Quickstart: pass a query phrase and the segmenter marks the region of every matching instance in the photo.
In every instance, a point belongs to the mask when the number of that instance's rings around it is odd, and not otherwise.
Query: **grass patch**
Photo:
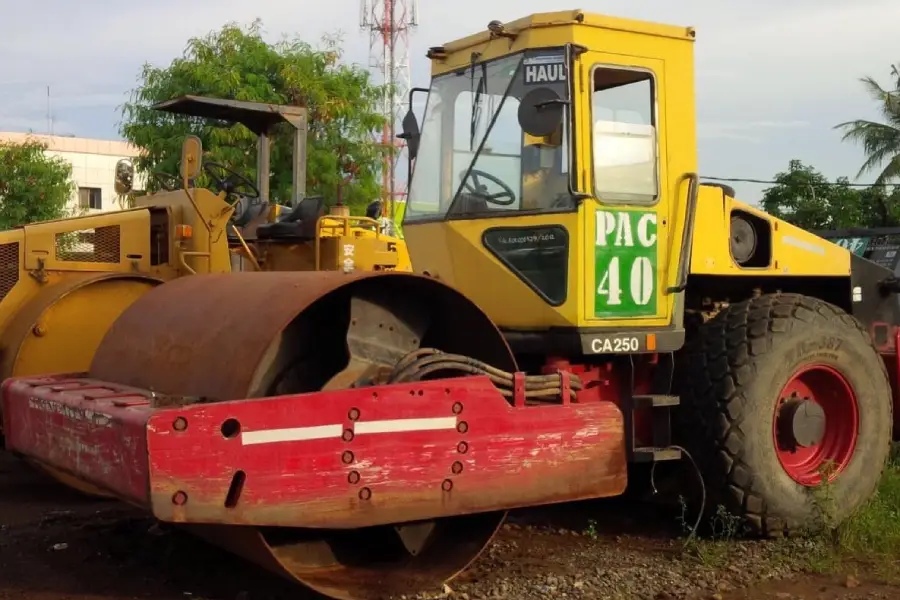
[[[816,503],[826,532],[803,540],[792,538],[772,542],[769,548],[773,560],[787,562],[800,569],[825,574],[865,574],[889,583],[900,584],[900,444],[895,444],[889,464],[873,498],[855,514],[841,524],[833,524],[835,501],[827,485],[817,491]],[[730,515],[720,505],[710,519],[704,519],[704,535],[700,536],[688,519],[689,513],[685,501],[681,498],[681,514],[678,520],[685,535],[683,550],[685,555],[708,567],[719,568],[734,561],[733,542],[741,535],[740,519]]]
[[[847,569],[847,563],[854,563],[864,570],[871,570],[874,574],[893,582],[900,582],[900,508],[900,443],[894,447],[889,465],[885,472],[875,495],[870,502],[848,520],[831,530],[831,535],[823,537],[810,558],[810,569],[819,572],[830,572]]]
[[[724,506],[719,505],[707,524],[709,529],[707,537],[703,538],[698,537],[693,524],[689,523],[687,516],[687,507],[684,498],[680,498],[681,512],[679,519],[680,526],[687,536],[682,550],[686,555],[691,556],[705,566],[713,568],[724,568],[730,560],[734,540],[739,537],[741,520],[729,513]]]

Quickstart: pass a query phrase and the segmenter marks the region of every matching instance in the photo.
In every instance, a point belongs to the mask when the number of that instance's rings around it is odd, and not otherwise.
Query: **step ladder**
[[[634,395],[627,399],[623,408],[628,460],[634,463],[650,463],[677,460],[682,457],[682,451],[670,447],[672,443],[671,409],[680,404],[680,397],[672,395],[647,394],[643,395]],[[637,446],[635,431],[635,411],[648,412],[652,415],[652,438],[649,446]]]

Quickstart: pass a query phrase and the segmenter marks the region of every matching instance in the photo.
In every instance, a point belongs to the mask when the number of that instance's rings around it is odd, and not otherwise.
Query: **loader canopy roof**
[[[215,119],[242,124],[258,135],[267,134],[276,124],[287,122],[299,128],[305,120],[307,112],[303,107],[279,105],[264,103],[241,101],[191,95],[187,95],[156,104],[152,108],[160,111],[202,118]]]
[[[154,110],[187,116],[242,124],[257,136],[257,175],[256,182],[260,197],[264,203],[270,202],[270,145],[269,136],[276,125],[286,122],[292,126],[294,141],[293,145],[291,206],[297,206],[306,194],[306,163],[307,109],[303,107],[234,100],[194,95],[187,95],[159,103],[153,106]]]

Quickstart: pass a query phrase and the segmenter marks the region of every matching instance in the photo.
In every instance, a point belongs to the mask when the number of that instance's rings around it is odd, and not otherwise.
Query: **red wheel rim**
[[[789,380],[782,390],[776,403],[773,427],[773,439],[779,461],[787,474],[796,482],[805,486],[815,486],[822,483],[823,470],[832,479],[844,469],[852,458],[857,441],[859,420],[858,401],[850,384],[840,372],[830,366],[814,365],[801,368]]]

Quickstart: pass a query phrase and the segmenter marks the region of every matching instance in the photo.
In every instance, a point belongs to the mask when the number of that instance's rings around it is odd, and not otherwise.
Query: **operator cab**
[[[232,220],[245,239],[268,238],[313,239],[316,220],[323,210],[324,202],[322,198],[305,198],[307,111],[303,107],[279,105],[188,95],[154,105],[154,110],[227,123],[243,125],[257,136],[257,177],[255,182],[219,163],[203,161],[203,169],[218,193],[225,193],[226,199],[235,209]],[[292,196],[288,203],[273,202],[270,193],[270,140],[276,127],[282,123],[288,123],[293,129],[294,151],[292,173]],[[181,188],[182,183],[179,177],[164,173],[152,173],[163,189],[173,191]],[[229,239],[236,242],[237,236],[229,229]],[[305,219],[312,223],[301,223]]]
[[[492,21],[482,32],[429,49],[433,78],[420,124],[410,104],[401,135],[408,143],[411,175],[403,226],[414,269],[443,279],[477,302],[504,331],[511,343],[527,338],[545,350],[549,339],[560,340],[559,350],[580,346],[587,352],[675,350],[685,339],[677,302],[689,269],[687,251],[698,189],[693,108],[693,29],[613,18],[576,10],[536,14],[507,23]]]

